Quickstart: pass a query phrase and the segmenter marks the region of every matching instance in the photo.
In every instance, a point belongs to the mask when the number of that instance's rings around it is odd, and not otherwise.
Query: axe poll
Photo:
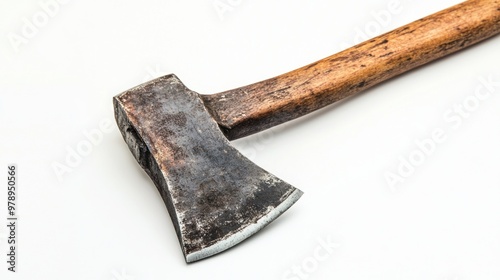
[[[125,141],[140,165],[151,178],[158,189],[167,207],[177,234],[186,262],[193,262],[226,250],[250,236],[278,217],[300,198],[303,192],[257,166],[232,147],[229,141],[255,133],[304,115],[364,90],[395,76],[479,42],[500,32],[500,0],[470,0],[411,23],[301,68],[267,80],[212,95],[201,95],[185,87],[175,75],[167,75],[145,83],[124,92],[113,99],[116,120]]]

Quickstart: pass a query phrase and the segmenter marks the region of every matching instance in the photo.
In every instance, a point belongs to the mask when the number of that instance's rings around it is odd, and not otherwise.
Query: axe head
[[[166,204],[187,262],[193,262],[210,256],[232,247],[264,227],[289,208],[301,196],[302,192],[254,164],[233,148],[205,107],[200,95],[186,88],[175,75],[167,75],[138,86],[114,97],[114,107],[116,120],[123,136],[131,151],[141,166],[152,179]]]

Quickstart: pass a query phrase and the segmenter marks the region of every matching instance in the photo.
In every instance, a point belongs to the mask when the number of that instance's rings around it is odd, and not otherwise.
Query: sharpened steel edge
[[[288,198],[284,200],[281,204],[267,214],[261,218],[255,223],[248,226],[242,230],[232,235],[232,236],[213,245],[202,249],[199,251],[189,254],[185,256],[186,262],[189,263],[197,261],[211,256],[221,252],[230,248],[241,242],[247,238],[251,236],[263,228],[271,222],[277,218],[289,208],[302,196],[303,192],[297,189],[291,193]]]

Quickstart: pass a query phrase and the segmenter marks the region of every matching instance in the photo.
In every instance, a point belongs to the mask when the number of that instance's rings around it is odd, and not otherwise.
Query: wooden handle
[[[470,0],[457,5],[404,26],[304,67],[264,81],[216,94],[202,96],[209,110],[229,139],[234,139],[249,135],[304,115],[366,89],[397,75],[486,39],[500,32],[500,0]]]

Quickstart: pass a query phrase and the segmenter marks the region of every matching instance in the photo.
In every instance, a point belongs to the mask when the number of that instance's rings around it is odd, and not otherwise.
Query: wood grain
[[[306,66],[273,78],[239,88],[212,95],[202,95],[202,98],[211,114],[229,139],[234,139],[246,136],[299,117],[371,87],[390,78],[479,42],[500,32],[500,0],[470,0],[419,20]]]

